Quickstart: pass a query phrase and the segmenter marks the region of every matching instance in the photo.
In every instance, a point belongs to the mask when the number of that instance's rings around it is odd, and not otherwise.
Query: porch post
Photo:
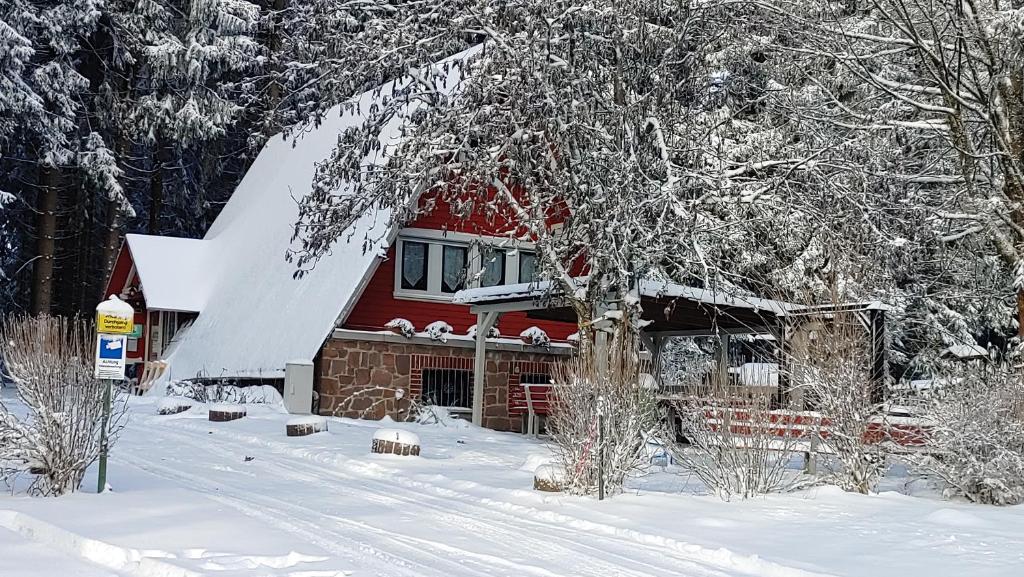
[[[729,365],[729,334],[718,328],[719,347],[717,361],[717,368],[719,375],[719,384],[723,393],[728,391],[729,379],[728,371]]]
[[[498,311],[477,312],[477,323],[473,380],[473,390],[472,421],[474,425],[482,426],[484,391],[486,364],[486,341],[488,332],[495,324],[499,315]]]

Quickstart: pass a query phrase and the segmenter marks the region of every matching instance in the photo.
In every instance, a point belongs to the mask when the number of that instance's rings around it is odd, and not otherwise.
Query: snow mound
[[[646,390],[654,391],[658,389],[658,384],[656,378],[652,375],[648,373],[640,373],[638,377],[640,387]]]
[[[443,342],[447,342],[447,335],[452,334],[453,330],[451,325],[444,321],[438,320],[427,325],[424,332],[433,340]]]
[[[283,407],[283,398],[276,388],[270,385],[257,385],[245,387],[239,387],[234,385],[206,384],[186,380],[182,381],[173,381],[168,383],[165,392],[168,397],[178,397],[202,403],[262,404],[279,407]]]
[[[156,408],[158,413],[162,415],[178,413],[189,409],[195,404],[192,400],[180,397],[168,397],[160,400],[157,404]]]
[[[556,486],[563,486],[566,480],[566,475],[563,467],[553,463],[547,463],[539,466],[535,469],[534,474],[535,480],[546,482]]]
[[[222,403],[217,403],[219,404],[214,404],[209,407],[209,410],[213,411],[222,412],[228,412],[232,413],[241,412],[245,412],[246,410],[244,407],[238,404]]]
[[[403,318],[394,318],[386,323],[384,326],[388,329],[407,338],[410,338],[415,335],[415,328],[412,322]]]
[[[501,334],[497,326],[492,326],[488,331],[487,338],[500,338]],[[477,332],[477,325],[473,324],[467,331],[467,336],[475,339]]]
[[[547,465],[551,463],[551,454],[531,454],[525,459],[523,463],[518,469],[519,471],[535,472],[537,468],[543,465]]]
[[[545,331],[536,326],[531,326],[520,333],[520,338],[527,344],[537,346],[549,346],[551,342],[549,337]]]
[[[382,428],[377,430],[373,436],[373,441],[390,441],[405,445],[420,445],[420,437],[415,433],[400,429]]]

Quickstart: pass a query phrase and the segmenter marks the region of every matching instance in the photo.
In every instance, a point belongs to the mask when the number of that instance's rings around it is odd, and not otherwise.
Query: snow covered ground
[[[845,576],[969,575],[973,577],[1019,575],[1024,565],[1024,507],[994,508],[910,496],[893,491],[865,497],[827,488],[734,503],[685,491],[693,483],[678,472],[657,472],[635,481],[632,491],[605,502],[532,491],[532,471],[549,456],[542,443],[523,436],[471,428],[385,423],[388,427],[414,430],[422,441],[422,457],[374,456],[368,449],[379,423],[329,419],[329,432],[305,437],[285,437],[286,415],[266,406],[250,406],[247,418],[227,423],[209,423],[201,406],[176,416],[156,416],[156,401],[135,399],[130,422],[114,451],[109,477],[115,491],[102,495],[82,493],[58,499],[33,499],[17,495],[0,497],[0,576],[148,577],[241,576],[331,577],[344,575],[389,577],[554,576]]]

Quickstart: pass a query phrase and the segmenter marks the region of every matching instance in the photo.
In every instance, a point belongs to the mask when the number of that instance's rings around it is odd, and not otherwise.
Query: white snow
[[[544,330],[536,326],[531,326],[521,332],[519,337],[524,341],[528,341],[528,344],[539,346],[546,346],[550,344],[550,338]]]
[[[975,344],[954,344],[940,352],[940,357],[950,357],[958,359],[987,358],[989,353],[986,348]]]
[[[772,363],[745,363],[736,368],[740,384],[748,386],[778,386],[779,382],[779,368],[778,364]]]
[[[415,328],[412,322],[403,318],[395,318],[385,324],[385,327],[406,337],[410,337],[415,335]]]
[[[148,309],[195,312],[203,310],[215,273],[208,243],[201,240],[133,234],[126,234],[125,245],[130,252],[138,274]]]
[[[446,342],[449,335],[453,334],[453,327],[445,321],[438,320],[431,323],[426,326],[424,332],[427,336],[433,340],[444,342]]]
[[[490,339],[493,338],[500,338],[501,336],[500,330],[496,326],[492,326],[488,331],[488,334],[486,338]],[[477,325],[473,323],[467,330],[466,336],[471,337],[475,339],[477,331]]]
[[[86,492],[55,499],[32,499],[6,492],[0,496],[0,575],[7,577],[67,576],[86,577],[330,577],[373,575],[392,577],[476,577],[481,575],[543,577],[808,577],[812,576],[879,577],[933,576],[1016,577],[1024,560],[1019,543],[1024,532],[1024,507],[990,507],[938,500],[922,483],[907,484],[907,475],[897,470],[878,495],[860,496],[829,487],[726,503],[710,495],[673,464],[631,480],[628,491],[606,501],[533,491],[535,469],[552,456],[546,444],[532,437],[467,427],[387,423],[385,427],[423,439],[421,459],[395,459],[369,453],[368,447],[382,423],[329,418],[330,432],[306,437],[285,437],[284,425],[291,417],[264,406],[248,406],[249,418],[229,423],[212,423],[200,412],[189,411],[174,419],[156,417],[153,398],[133,398],[129,423],[113,449],[108,479],[114,490],[101,496]],[[91,491],[96,472],[91,470],[84,486]]]
[[[373,440],[391,441],[407,445],[420,445],[420,437],[415,433],[407,430],[382,428],[377,430],[372,436]]]
[[[195,404],[192,400],[180,397],[166,397],[161,399],[157,403],[157,407],[158,412],[161,410],[170,410],[185,406],[191,407]]]
[[[752,297],[734,295],[723,291],[695,288],[661,281],[643,280],[639,282],[639,292],[642,296],[653,297],[680,298],[704,304],[768,311],[779,316],[806,308],[801,305],[774,300]],[[524,283],[465,289],[458,292],[453,296],[453,302],[463,304],[526,300],[548,294],[553,289],[551,281],[539,281],[541,282]],[[582,285],[586,282],[586,277],[579,277],[576,281]]]
[[[358,296],[358,289],[372,270],[384,248],[380,242],[364,248],[362,238],[386,238],[388,214],[366,215],[349,229],[352,242],[341,241],[303,278],[294,278],[295,265],[284,260],[298,215],[296,199],[309,193],[316,164],[330,156],[343,129],[358,125],[379,100],[412,80],[407,77],[356,97],[359,112],[342,111],[340,105],[325,117],[319,127],[309,127],[295,143],[277,136],[268,142],[204,238],[209,259],[204,268],[207,296],[200,315],[169,357],[168,378],[192,378],[198,375],[283,378],[286,362],[293,359],[312,360],[322,343]],[[402,142],[401,120],[397,116],[380,134],[381,149],[366,158],[366,163],[385,163],[389,149]],[[453,66],[440,92],[450,93],[459,88],[460,72]],[[474,47],[450,58],[467,59],[480,50]],[[143,277],[147,301],[151,290]]]
[[[307,416],[294,417],[287,420],[286,425],[291,426],[301,426],[305,425],[320,426],[326,426],[326,418],[321,416],[311,415]]]
[[[537,467],[534,472],[535,479],[552,483],[558,485],[563,485],[566,479],[565,470],[556,464],[550,463],[546,463]]]

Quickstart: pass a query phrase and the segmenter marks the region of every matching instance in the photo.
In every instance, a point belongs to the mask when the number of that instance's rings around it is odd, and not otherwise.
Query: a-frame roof
[[[308,126],[297,141],[277,136],[267,143],[202,242],[205,261],[202,291],[205,295],[200,314],[192,325],[177,335],[168,355],[169,367],[168,378],[221,377],[282,378],[287,361],[311,361],[340,318],[358,298],[364,284],[374,270],[384,247],[379,246],[364,250],[363,237],[388,238],[387,214],[368,215],[356,222],[350,230],[353,243],[341,238],[331,251],[305,276],[294,279],[295,265],[284,260],[298,216],[298,200],[310,192],[316,164],[329,158],[343,130],[361,123],[374,104],[412,80],[403,78],[356,97],[355,111],[338,107],[325,117],[319,126]],[[367,156],[365,163],[384,163],[389,149],[400,143],[402,121],[395,119],[380,132],[381,148]],[[443,85],[436,88],[443,93],[456,92],[461,81],[459,67],[451,66]],[[442,62],[468,58],[479,52],[479,46]],[[148,299],[149,285],[144,287]]]

